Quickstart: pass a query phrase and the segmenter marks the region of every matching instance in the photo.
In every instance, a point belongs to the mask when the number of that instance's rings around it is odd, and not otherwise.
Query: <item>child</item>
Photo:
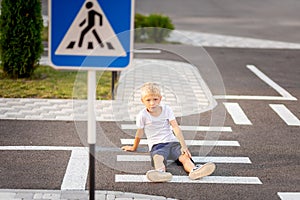
[[[141,89],[141,99],[145,107],[138,115],[136,120],[137,130],[133,146],[124,146],[121,148],[125,151],[136,151],[139,144],[140,140],[144,133],[146,134],[151,157],[152,164],[155,170],[151,170],[146,173],[148,179],[153,182],[166,182],[172,180],[172,174],[166,171],[166,162],[170,159],[182,163],[185,171],[189,173],[189,178],[193,180],[212,174],[215,169],[215,163],[207,163],[201,166],[195,166],[194,162],[191,159],[191,154],[187,147],[181,130],[170,107],[166,105],[160,105],[161,100],[162,98],[159,85],[155,83],[145,83]]]

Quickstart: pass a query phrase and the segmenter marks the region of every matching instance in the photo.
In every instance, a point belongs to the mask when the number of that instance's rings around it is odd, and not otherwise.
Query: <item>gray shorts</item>
[[[164,163],[166,167],[167,165],[167,160],[173,160],[177,163],[179,162],[178,159],[180,157],[181,153],[181,146],[179,142],[172,142],[168,143],[160,143],[153,146],[150,152],[151,158],[151,163],[154,168],[153,156],[156,155],[160,155],[164,157]]]

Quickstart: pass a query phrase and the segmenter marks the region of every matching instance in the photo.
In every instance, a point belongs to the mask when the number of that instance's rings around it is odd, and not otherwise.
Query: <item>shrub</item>
[[[135,30],[134,34],[134,38],[136,42],[143,42],[146,38],[145,39],[146,34],[145,30],[142,28],[146,26],[146,16],[145,16],[141,14],[137,13],[136,15],[135,13],[134,26]]]
[[[136,14],[135,17],[135,41],[138,42],[144,42],[144,41],[160,43],[165,41],[165,38],[168,37],[170,32],[175,28],[170,18],[167,16],[160,14],[150,14],[149,16],[145,16],[141,14]]]
[[[43,22],[41,12],[41,1],[39,0],[2,0],[1,4],[0,27],[0,51],[1,65],[6,75],[13,78],[30,77],[36,67],[36,65],[39,60],[43,50],[41,35],[43,27]]]

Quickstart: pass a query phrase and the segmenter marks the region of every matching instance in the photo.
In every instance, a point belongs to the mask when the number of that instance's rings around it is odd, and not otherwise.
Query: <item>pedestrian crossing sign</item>
[[[132,58],[133,36],[134,0],[81,0],[49,0],[49,7],[50,22],[49,27],[49,57],[51,65],[55,68],[62,69],[81,69],[120,70],[126,68],[130,63]]]

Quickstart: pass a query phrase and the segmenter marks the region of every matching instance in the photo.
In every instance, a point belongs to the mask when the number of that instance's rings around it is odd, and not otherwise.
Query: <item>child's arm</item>
[[[173,129],[173,131],[175,134],[175,135],[179,141],[181,146],[181,150],[182,154],[186,154],[185,153],[190,157],[191,157],[191,154],[189,150],[188,149],[186,144],[181,130],[176,120],[175,118],[175,120],[171,120],[170,123]]]
[[[140,142],[142,135],[143,137],[144,131],[143,129],[137,129],[134,142],[133,146],[124,146],[121,148],[125,151],[136,151],[136,149],[137,149]]]

